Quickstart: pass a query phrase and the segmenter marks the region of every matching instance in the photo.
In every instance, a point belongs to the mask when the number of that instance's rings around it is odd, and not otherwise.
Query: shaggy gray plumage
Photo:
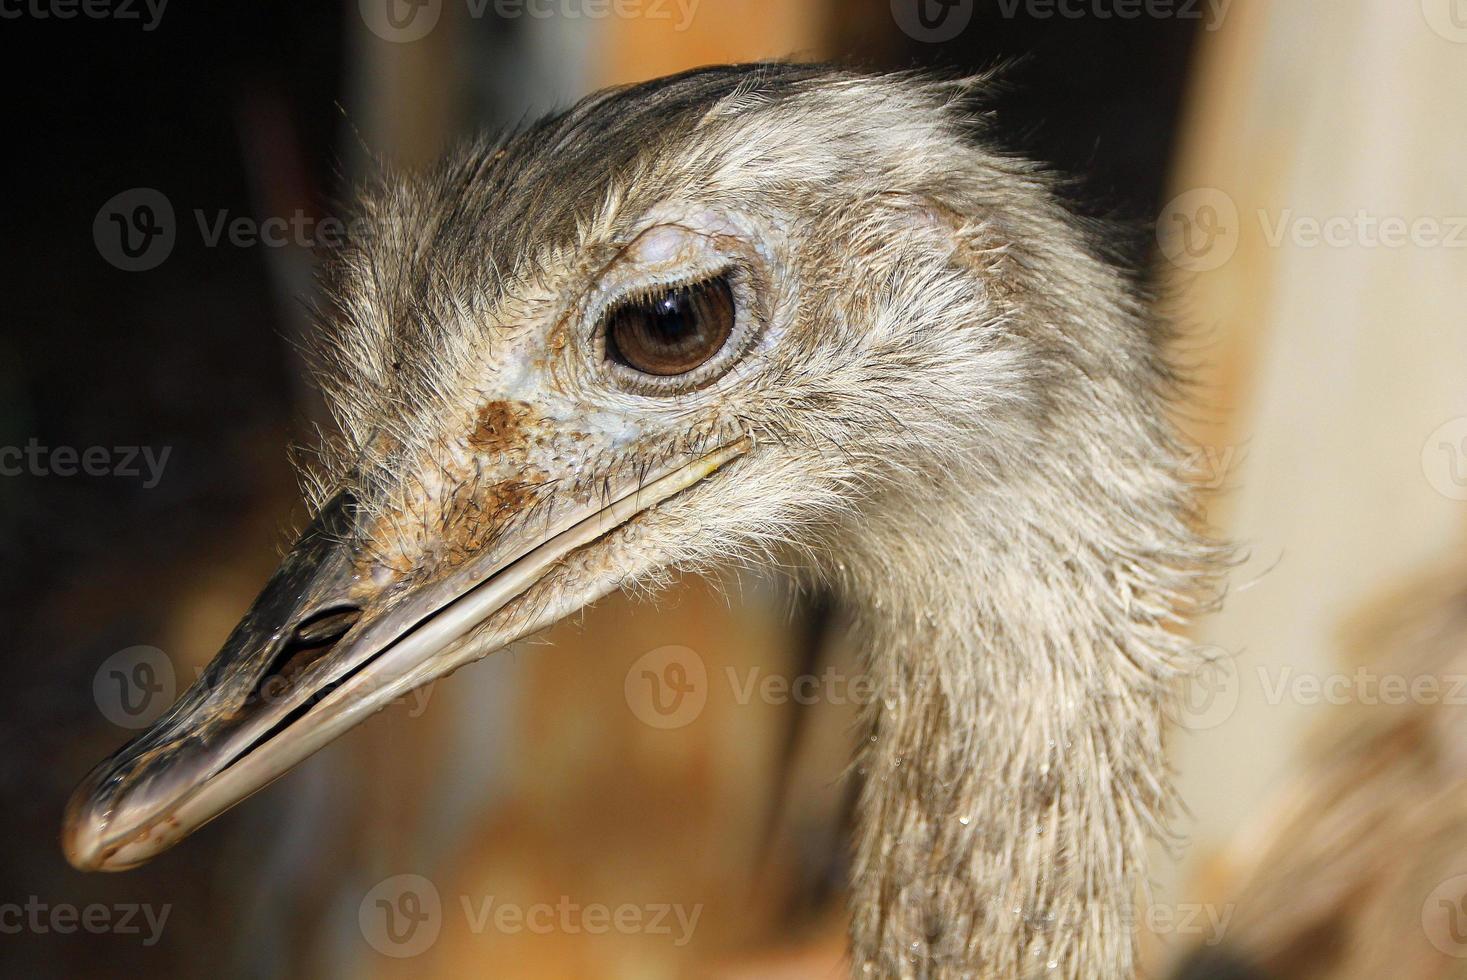
[[[571,607],[609,567],[624,588],[653,588],[675,573],[759,562],[835,587],[853,606],[878,696],[869,711],[851,900],[854,973],[884,977],[1128,977],[1134,972],[1133,906],[1142,899],[1145,850],[1173,803],[1163,746],[1163,710],[1176,679],[1196,666],[1178,625],[1214,601],[1222,551],[1201,536],[1166,406],[1172,382],[1156,321],[1034,165],[996,151],[964,104],[979,83],[861,75],[814,65],[718,67],[600,94],[503,140],[471,146],[428,175],[384,182],[365,197],[363,236],[344,252],[332,280],[323,383],[342,427],[313,480],[318,501],[346,485],[373,511],[372,544],[384,575],[428,578],[556,496],[610,471],[643,470],[676,447],[753,439],[747,456],[619,530],[539,586],[536,609]],[[605,391],[584,363],[595,354],[576,323],[598,274],[639,234],[660,223],[726,239],[755,259],[747,285],[759,340],[720,382],[674,396]],[[482,434],[485,401],[514,403],[517,422]],[[578,458],[566,428],[623,432]]]

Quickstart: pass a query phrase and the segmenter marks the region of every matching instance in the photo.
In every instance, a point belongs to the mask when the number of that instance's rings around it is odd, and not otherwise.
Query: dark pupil
[[[670,376],[685,373],[704,363],[721,349],[732,331],[734,320],[734,301],[727,279],[720,277],[625,304],[613,311],[608,320],[606,336],[608,355],[630,367],[651,375]]]

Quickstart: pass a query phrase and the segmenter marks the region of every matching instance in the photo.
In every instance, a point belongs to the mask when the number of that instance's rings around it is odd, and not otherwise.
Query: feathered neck
[[[862,519],[859,540],[848,543],[845,582],[859,609],[859,629],[877,694],[868,714],[869,732],[857,762],[863,776],[853,888],[853,958],[857,977],[1131,977],[1135,968],[1134,907],[1143,897],[1146,841],[1162,833],[1172,800],[1163,745],[1163,711],[1178,676],[1193,669],[1195,656],[1174,626],[1214,600],[1218,549],[1199,536],[1175,453],[1158,418],[1151,447],[1126,454],[1113,445],[1065,445],[1060,433],[1005,475],[1005,490],[959,472],[873,503]]]

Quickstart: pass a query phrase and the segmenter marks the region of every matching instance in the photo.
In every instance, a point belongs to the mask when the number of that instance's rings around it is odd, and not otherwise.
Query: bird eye
[[[677,287],[627,301],[612,310],[605,320],[606,353],[609,358],[645,374],[666,377],[684,374],[704,364],[722,349],[733,331],[736,315],[734,295],[727,276],[720,276],[703,281]]]

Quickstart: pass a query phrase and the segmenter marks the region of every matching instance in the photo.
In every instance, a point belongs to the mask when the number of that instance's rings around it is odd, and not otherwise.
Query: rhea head
[[[1032,528],[1043,521],[1039,497],[1099,470],[1097,453],[1143,472],[1157,366],[1119,280],[1097,259],[1033,168],[975,144],[959,86],[790,64],[708,69],[598,95],[508,138],[467,148],[430,173],[380,184],[366,194],[355,240],[336,258],[323,318],[322,384],[340,433],[325,445],[311,498],[315,518],[198,682],[152,728],[93,770],[68,805],[63,846],[77,868],[119,870],[150,859],[404,693],[539,630],[618,588],[650,589],[681,573],[755,562],[822,578],[856,597],[887,596],[893,615],[960,617],[950,583],[972,566],[985,521]]]

